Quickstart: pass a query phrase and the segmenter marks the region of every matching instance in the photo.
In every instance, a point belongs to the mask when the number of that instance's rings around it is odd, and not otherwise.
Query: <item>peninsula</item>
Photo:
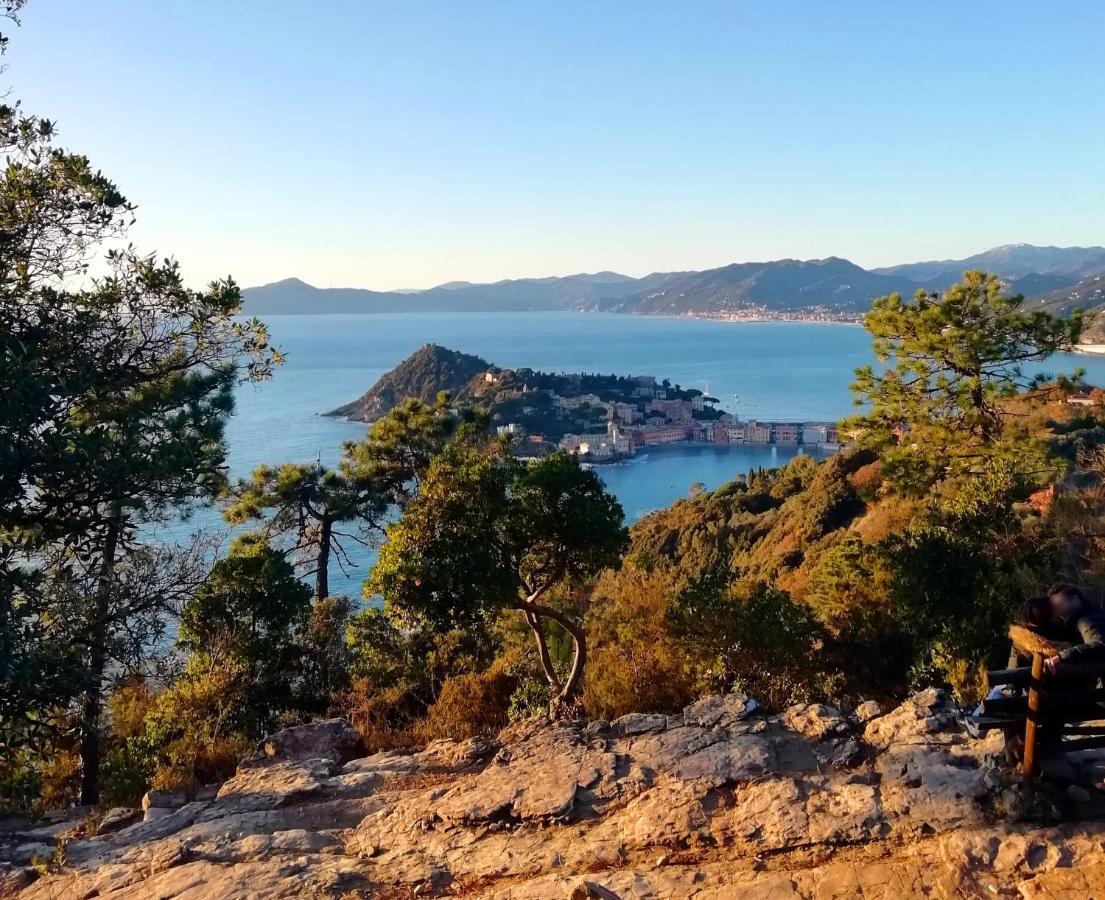
[[[528,368],[501,368],[480,357],[427,343],[378,380],[362,397],[327,414],[369,423],[384,415],[405,398],[412,397],[428,402],[447,391],[454,405],[485,408],[499,435],[509,435],[518,456],[543,456],[559,448],[577,454],[589,461],[614,461],[635,455],[642,448],[676,445],[802,445],[819,449],[838,449],[841,440],[834,422],[779,422],[745,421],[721,408],[718,399],[654,376],[543,372]]]

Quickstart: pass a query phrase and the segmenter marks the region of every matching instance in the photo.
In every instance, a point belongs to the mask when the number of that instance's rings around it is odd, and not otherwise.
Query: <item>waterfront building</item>
[[[593,459],[608,459],[615,454],[614,444],[600,437],[582,441],[579,450],[580,454],[589,456]]]
[[[771,438],[775,444],[784,445],[794,445],[798,444],[799,434],[799,425],[791,423],[776,423],[771,426],[772,433]]]
[[[630,456],[635,454],[636,444],[632,431],[624,429],[616,422],[612,420],[607,423],[607,436],[616,454]]]
[[[802,445],[823,446],[828,442],[828,426],[823,424],[805,424],[802,430]]]
[[[561,440],[559,444],[560,448],[571,453],[579,453],[582,439],[578,434],[566,434]]]
[[[751,444],[770,444],[772,440],[772,425],[765,423],[761,423],[755,420],[752,420],[744,425],[744,442]]]
[[[685,441],[687,437],[686,428],[681,426],[664,425],[660,426],[651,426],[633,430],[633,437],[638,444],[653,446],[662,444],[680,442]]]
[[[740,423],[726,426],[723,430],[725,434],[727,443],[734,444],[746,443],[748,439],[746,427]]]

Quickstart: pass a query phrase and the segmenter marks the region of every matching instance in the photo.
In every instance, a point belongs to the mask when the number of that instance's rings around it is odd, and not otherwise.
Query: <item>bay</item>
[[[696,319],[557,312],[553,313],[489,313],[266,316],[273,342],[287,355],[270,382],[240,388],[236,411],[227,428],[231,477],[243,477],[259,464],[317,460],[333,465],[339,460],[343,441],[360,439],[366,426],[325,416],[324,412],[358,397],[377,379],[425,342],[479,355],[496,365],[557,371],[652,375],[709,392],[729,411],[741,417],[777,421],[835,420],[854,411],[849,388],[855,367],[874,362],[866,332],[859,326],[792,322],[725,322]],[[630,522],[687,494],[694,483],[713,488],[752,468],[780,466],[799,452],[795,448],[743,447],[729,449],[683,448],[648,451],[629,462],[595,469],[621,501]],[[330,576],[334,590],[358,597],[373,554],[371,548],[350,547],[355,569]],[[1038,368],[1066,372],[1084,366],[1091,382],[1105,383],[1105,358],[1063,355]],[[181,539],[196,527],[219,527],[218,511],[206,509],[168,530],[168,539]]]

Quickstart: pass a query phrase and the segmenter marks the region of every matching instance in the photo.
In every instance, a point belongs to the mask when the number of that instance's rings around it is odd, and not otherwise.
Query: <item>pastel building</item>
[[[777,444],[783,445],[798,444],[799,436],[799,425],[788,423],[776,423],[772,428],[772,440]]]
[[[561,440],[559,444],[560,448],[571,453],[579,453],[582,439],[578,434],[566,434]]]
[[[765,423],[761,423],[754,420],[745,423],[743,430],[745,437],[745,443],[754,444],[770,444],[772,440],[772,425]]]
[[[679,426],[663,425],[665,426],[652,426],[635,430],[633,437],[638,443],[646,445],[656,445],[679,442],[686,440],[686,428]]]

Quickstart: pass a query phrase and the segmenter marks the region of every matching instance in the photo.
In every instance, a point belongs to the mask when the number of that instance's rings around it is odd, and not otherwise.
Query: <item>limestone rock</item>
[[[833,707],[818,703],[794,705],[783,712],[782,721],[787,727],[811,740],[818,741],[830,737],[835,737],[847,734],[851,731],[851,724],[843,713]]]
[[[746,719],[759,708],[759,704],[754,700],[739,692],[726,695],[706,697],[686,707],[683,712],[683,720],[686,725],[694,725],[707,728],[729,728]]]
[[[632,713],[621,717],[609,723],[608,733],[618,735],[631,735],[663,731],[667,729],[669,724],[669,716],[662,714],[650,714]]]
[[[185,805],[188,801],[187,795],[183,792],[151,791],[144,795],[141,802],[142,809],[147,810],[153,807],[163,809],[177,809]]]
[[[864,725],[882,715],[883,711],[881,706],[876,700],[868,700],[860,703],[854,710],[853,715],[856,720],[859,724]]]
[[[892,712],[869,722],[864,730],[864,740],[875,748],[884,749],[893,745],[948,743],[958,739],[962,732],[958,724],[958,712],[949,695],[941,689],[930,688],[916,694]]]
[[[33,881],[37,875],[32,869],[7,862],[0,862],[0,897],[7,897],[12,896]]]
[[[925,692],[862,726],[865,745],[860,749],[857,718],[818,704],[795,706],[776,716],[751,715],[756,706],[741,695],[707,698],[676,716],[636,715],[585,725],[536,719],[512,724],[494,740],[436,741],[421,749],[394,750],[341,762],[341,754],[284,758],[279,751],[243,766],[216,794],[175,807],[149,805],[146,820],[64,845],[64,867],[36,880],[11,857],[25,858],[31,845],[51,854],[73,821],[0,826],[0,891],[21,890],[20,900],[97,897],[101,900],[339,897],[561,898],[571,896],[638,898],[842,900],[857,897],[948,898],[963,896],[1105,897],[1105,825],[1087,822],[1047,828],[998,821],[1003,780],[993,777],[994,740],[971,741],[956,726],[954,707],[942,692]],[[326,747],[298,738],[291,743],[306,755]]]
[[[336,718],[287,728],[264,738],[258,745],[256,754],[243,762],[243,766],[263,765],[270,761],[301,761],[324,758],[343,763],[354,758],[362,747],[360,736],[344,719]]]
[[[143,815],[142,810],[128,807],[113,807],[106,812],[96,830],[96,835],[108,834],[119,830],[139,820]]]

